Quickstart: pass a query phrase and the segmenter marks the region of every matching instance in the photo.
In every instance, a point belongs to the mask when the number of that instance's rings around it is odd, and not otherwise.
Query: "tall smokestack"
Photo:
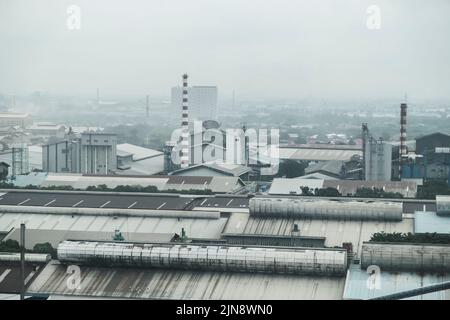
[[[399,160],[399,177],[401,181],[402,176],[403,156],[407,155],[406,137],[407,135],[406,131],[407,121],[407,106],[406,102],[401,104],[400,126],[400,139]]]
[[[362,166],[362,180],[366,180],[366,145],[369,137],[369,133],[368,124],[366,123],[362,123],[362,149],[363,153]]]
[[[182,130],[181,134],[182,138],[181,145],[181,168],[187,168],[189,165],[189,138],[188,115],[188,75],[184,73],[183,78],[182,104]]]

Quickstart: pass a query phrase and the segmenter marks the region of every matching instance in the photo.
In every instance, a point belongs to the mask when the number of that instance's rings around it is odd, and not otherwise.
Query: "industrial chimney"
[[[189,137],[188,114],[188,81],[187,83],[188,75],[184,73],[183,78],[182,104],[182,127],[181,138],[182,136],[181,143],[181,168],[187,168],[189,165]]]
[[[399,180],[401,180],[402,176],[403,157],[407,155],[406,136],[407,114],[407,106],[406,102],[401,104],[400,126],[400,139],[399,160]]]

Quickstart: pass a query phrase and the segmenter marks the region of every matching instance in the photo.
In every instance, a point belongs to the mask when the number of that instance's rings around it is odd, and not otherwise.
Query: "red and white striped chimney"
[[[406,102],[401,104],[400,126],[400,140],[399,161],[399,175],[400,181],[402,176],[403,156],[407,156],[407,152],[406,139],[407,135],[406,131],[407,119],[407,106]]]
[[[181,145],[181,168],[185,168],[189,166],[189,137],[188,114],[188,81],[187,83],[188,75],[184,73],[183,77],[182,100],[182,124],[181,122],[182,127],[181,138],[182,136]]]

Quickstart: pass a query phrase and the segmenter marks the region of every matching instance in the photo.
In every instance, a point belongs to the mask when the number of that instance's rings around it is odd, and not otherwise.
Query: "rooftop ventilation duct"
[[[153,244],[107,243],[95,242],[65,241],[59,244],[57,251],[59,260],[64,263],[95,265],[164,268],[217,271],[259,273],[296,274],[332,276],[340,276],[345,275],[347,268],[347,255],[345,250],[339,249],[309,249],[287,248],[253,247],[207,245]]]
[[[394,221],[402,221],[402,203],[377,201],[373,202],[365,201],[349,201],[333,200],[311,199],[273,198],[252,198],[249,202],[250,215],[284,218],[301,218],[316,219],[357,220]]]
[[[380,243],[364,243],[362,247],[361,264],[361,269],[366,269],[372,265],[376,265],[382,270],[392,271],[431,272],[450,272],[450,246],[440,245],[408,244]]]

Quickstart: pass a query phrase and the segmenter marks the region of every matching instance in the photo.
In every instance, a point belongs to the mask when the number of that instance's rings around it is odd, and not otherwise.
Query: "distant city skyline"
[[[371,1],[312,1],[272,0],[258,3],[233,0],[153,1],[135,0],[120,3],[101,0],[50,1],[2,0],[0,4],[0,94],[24,94],[38,91],[71,95],[95,95],[96,88],[100,87],[105,96],[150,94],[154,96],[170,96],[170,90],[185,71],[196,79],[196,83],[212,83],[221,88],[221,98],[230,97],[235,89],[237,99],[245,100],[322,98],[327,99],[354,99],[402,98],[405,92],[413,99],[450,99],[448,87],[450,80],[450,46],[448,40],[450,1],[434,0],[432,5],[419,0],[377,1],[380,12],[380,29],[369,29]],[[70,30],[66,24],[70,16],[67,10],[71,4],[80,7],[80,29]]]

